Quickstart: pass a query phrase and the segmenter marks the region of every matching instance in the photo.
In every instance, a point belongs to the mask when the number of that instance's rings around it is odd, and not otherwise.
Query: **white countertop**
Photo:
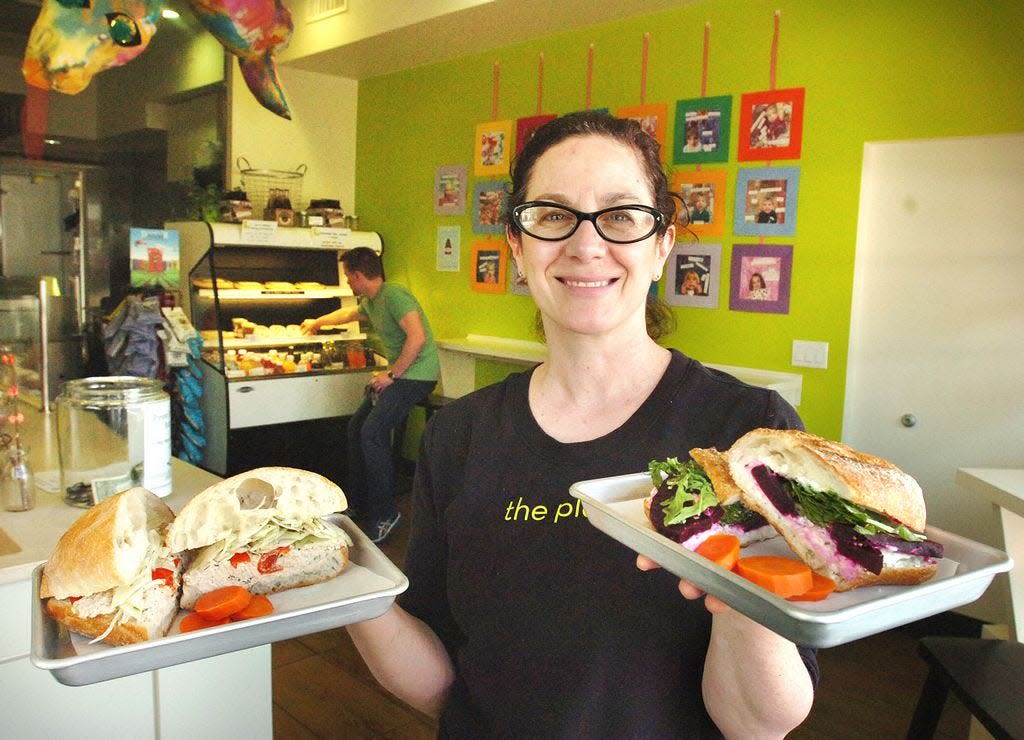
[[[60,494],[43,490],[36,486],[34,509],[22,512],[11,512],[0,510],[0,529],[21,548],[19,552],[0,556],[0,584],[29,579],[34,567],[48,558],[58,539],[85,510],[65,504]],[[21,404],[26,418],[22,433],[23,442],[28,445],[30,466],[35,475],[58,469],[58,452],[54,414],[45,414],[27,404]],[[176,458],[172,458],[172,493],[163,500],[177,513],[185,503],[198,493],[221,478]]]
[[[436,343],[440,351],[443,393],[447,396],[458,397],[474,390],[475,382],[471,361],[476,358],[531,365],[543,362],[547,356],[547,346],[539,342],[484,335],[469,334],[465,337],[437,339]],[[775,390],[794,407],[800,406],[802,387],[802,374],[709,363],[704,362],[705,366],[723,371],[746,383]]]

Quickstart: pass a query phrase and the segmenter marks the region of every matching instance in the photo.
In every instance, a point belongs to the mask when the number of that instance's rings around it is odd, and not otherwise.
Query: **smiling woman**
[[[458,399],[435,413],[424,433],[415,482],[411,538],[405,565],[411,587],[382,618],[348,628],[355,644],[383,685],[420,710],[439,715],[441,735],[633,736],[785,735],[808,714],[817,673],[813,655],[710,598],[704,606],[693,587],[622,550],[572,510],[566,493],[573,482],[645,469],[649,460],[696,447],[726,448],[741,434],[758,426],[801,426],[793,409],[775,392],[749,386],[658,345],[646,329],[650,282],[659,277],[675,238],[675,203],[660,165],[658,145],[635,122],[587,111],[557,119],[538,129],[516,161],[505,231],[518,271],[526,277],[543,323],[548,352],[542,364]],[[580,623],[586,623],[600,651],[579,649]],[[732,658],[744,656],[742,671]]]

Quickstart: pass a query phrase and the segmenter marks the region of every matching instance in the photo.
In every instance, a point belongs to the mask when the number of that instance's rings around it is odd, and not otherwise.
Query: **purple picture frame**
[[[789,314],[793,246],[770,244],[735,244],[732,250],[729,310]]]

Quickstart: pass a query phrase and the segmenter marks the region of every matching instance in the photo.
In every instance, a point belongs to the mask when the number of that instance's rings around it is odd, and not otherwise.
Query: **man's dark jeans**
[[[405,418],[414,405],[429,395],[437,381],[423,381],[398,378],[384,390],[375,402],[368,396],[349,420],[347,432],[348,480],[345,492],[349,503],[371,524],[396,513],[395,493],[395,472],[391,432]]]

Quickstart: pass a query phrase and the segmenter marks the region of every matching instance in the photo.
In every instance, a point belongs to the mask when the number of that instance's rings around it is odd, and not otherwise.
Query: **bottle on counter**
[[[15,512],[30,510],[34,507],[34,479],[28,460],[28,448],[11,446],[7,449],[0,479],[0,496],[5,510]]]

